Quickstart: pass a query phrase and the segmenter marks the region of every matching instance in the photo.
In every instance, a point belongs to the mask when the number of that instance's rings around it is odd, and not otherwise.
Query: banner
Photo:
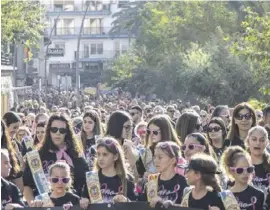
[[[114,204],[110,203],[96,204],[90,204],[87,210],[131,210],[156,210],[156,209],[160,210],[164,210],[165,208],[163,207],[161,207],[151,208],[147,202],[131,202],[129,203],[118,203]],[[203,209],[198,209],[182,207],[170,207],[165,209],[168,210],[201,210]],[[34,208],[26,207],[25,210],[48,210],[48,208]],[[84,210],[77,206],[73,206],[75,207],[72,207],[68,210]],[[50,208],[50,210],[63,210],[63,207],[52,207],[54,208]],[[22,210],[20,209],[14,209],[17,210]]]

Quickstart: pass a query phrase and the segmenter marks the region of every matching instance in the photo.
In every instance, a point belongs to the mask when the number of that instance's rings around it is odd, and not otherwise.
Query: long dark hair
[[[72,128],[71,122],[65,113],[57,113],[52,115],[49,119],[46,127],[45,136],[43,140],[41,141],[37,147],[39,150],[41,154],[45,154],[49,151],[57,151],[59,150],[54,144],[51,138],[50,131],[51,126],[53,121],[58,120],[66,123],[66,126],[67,132],[65,136],[65,140],[64,140],[67,146],[67,151],[69,155],[73,158],[78,158],[83,152],[78,140],[77,139]]]
[[[252,123],[251,127],[253,127],[255,126],[257,122],[256,119],[256,115],[254,109],[247,103],[240,103],[242,104],[238,104],[234,109],[233,113],[232,120],[229,132],[227,138],[231,141],[235,140],[234,139],[239,137],[239,129],[235,122],[235,118],[239,112],[243,109],[247,109],[250,113],[252,116]]]
[[[41,127],[45,128],[46,124],[45,122],[39,122],[38,124],[37,122],[36,128]],[[34,141],[34,145],[36,145],[40,142],[39,141],[37,137],[37,135],[35,135]]]
[[[19,115],[14,112],[10,111],[11,112],[6,112],[3,117],[4,118],[2,118],[5,123],[6,126],[8,127],[12,124],[14,123],[21,122],[21,120],[19,116]]]
[[[10,173],[10,174],[15,176],[20,172],[20,168],[18,160],[16,156],[16,153],[10,138],[7,131],[5,123],[2,120],[1,123],[1,129],[2,133],[1,140],[1,148],[4,149],[4,148],[8,150],[9,154],[10,162],[12,167]]]
[[[149,129],[149,126],[152,124],[158,127],[159,127],[161,135],[161,141],[172,141],[179,145],[180,146],[182,145],[179,139],[178,138],[176,133],[169,119],[170,118],[165,115],[156,115],[148,122],[147,129]],[[149,136],[150,135],[146,134],[146,146],[149,147],[154,146],[149,144]]]
[[[102,128],[100,119],[97,112],[95,110],[91,110],[87,112],[86,112],[83,117],[84,120],[86,117],[90,117],[94,122],[95,124],[93,130],[93,134],[96,135],[102,135]],[[81,136],[82,144],[85,151],[86,148],[86,143],[87,137],[86,133],[83,128],[83,126],[81,132]]]
[[[131,117],[128,112],[122,111],[116,111],[112,113],[107,123],[107,127],[106,136],[111,136],[118,140],[122,140],[122,135],[123,127],[124,123],[128,121],[132,121]]]

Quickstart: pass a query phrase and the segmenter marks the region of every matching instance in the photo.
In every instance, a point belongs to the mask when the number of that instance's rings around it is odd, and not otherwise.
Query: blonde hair
[[[118,155],[118,157],[114,164],[115,170],[116,170],[116,174],[120,177],[121,182],[123,191],[123,195],[127,196],[127,180],[129,177],[134,178],[128,170],[127,163],[126,165],[124,153],[121,146],[117,140],[112,137],[105,137],[97,140],[97,149],[100,147],[105,147],[107,151],[113,154],[114,155]],[[94,165],[94,170],[97,171],[101,170],[101,169],[98,164],[97,160],[96,158]],[[105,142],[107,141],[108,143]]]
[[[224,151],[221,157],[221,161],[220,161],[222,169],[225,171],[229,179],[234,180],[230,167],[234,167],[239,159],[243,157],[245,157],[251,165],[252,163],[251,158],[249,153],[241,147],[239,146],[230,146]]]
[[[49,167],[49,175],[51,176],[54,168],[55,170],[56,168],[60,169],[64,169],[66,171],[67,177],[71,178],[71,179],[67,187],[69,189],[72,185],[72,180],[70,167],[67,163],[63,161],[58,161],[60,162],[57,162],[53,164]]]

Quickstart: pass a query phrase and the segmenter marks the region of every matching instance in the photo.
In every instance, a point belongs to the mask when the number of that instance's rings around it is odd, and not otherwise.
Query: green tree
[[[30,48],[34,46],[37,47],[37,44],[44,30],[44,24],[41,20],[43,16],[44,10],[40,5],[39,1],[34,1],[26,0],[22,1],[8,0],[1,0],[1,31],[2,29],[1,43],[4,44],[8,43],[15,44],[19,42],[23,42],[26,47]]]

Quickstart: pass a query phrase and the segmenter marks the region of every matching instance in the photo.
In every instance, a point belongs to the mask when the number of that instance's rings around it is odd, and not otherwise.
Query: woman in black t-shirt
[[[191,159],[188,166],[186,170],[186,176],[188,184],[194,186],[194,187],[185,194],[182,200],[181,206],[186,207],[202,209],[206,210],[218,208],[221,210],[226,210],[221,197],[220,195],[221,189],[218,179],[218,176],[215,175],[218,174],[218,166],[215,160],[211,156],[204,154],[195,154]]]
[[[237,200],[241,210],[262,210],[264,205],[264,193],[258,189],[257,189],[250,185],[252,179],[252,175],[254,172],[254,167],[252,163],[250,155],[245,150],[238,146],[231,146],[225,150],[221,158],[221,163],[226,172],[226,175],[234,181],[234,185],[230,189],[233,193]]]
[[[98,136],[102,135],[102,129],[100,119],[97,112],[94,110],[90,110],[85,113],[83,117],[83,121],[81,135],[81,139],[84,151],[86,161],[89,167],[89,170],[92,170],[93,166],[94,156],[95,151],[94,153],[92,146],[94,146],[96,143],[96,136]]]
[[[248,136],[246,141],[246,145],[251,156],[252,162],[255,168],[255,176],[254,176],[252,181],[253,185],[262,190],[265,194],[266,196],[270,185],[270,156],[266,149],[266,148],[269,143],[268,138],[268,134],[265,128],[260,126],[255,126],[249,130]]]
[[[85,179],[85,174],[88,169],[87,163],[83,157],[83,152],[78,140],[76,138],[74,133],[70,122],[65,114],[58,113],[51,116],[48,122],[46,129],[46,133],[44,138],[37,148],[39,152],[40,158],[42,163],[42,167],[45,175],[48,175],[48,170],[49,166],[59,160],[65,160],[71,168],[71,172],[74,181],[73,186],[79,196]],[[24,174],[24,195],[28,203],[33,199],[35,195],[38,195],[37,189],[30,168],[28,164],[26,164],[26,168]]]
[[[175,204],[180,204],[182,199],[183,194],[183,190],[188,186],[185,177],[180,175],[175,172],[175,168],[179,158],[181,157],[181,153],[180,148],[176,143],[168,141],[158,143],[155,149],[154,162],[158,172],[159,172],[158,177],[158,182],[157,197],[152,198],[150,204],[153,208],[157,203],[161,203],[166,206],[166,203]],[[140,200],[146,200],[147,186],[142,195]]]
[[[58,206],[62,206],[69,205],[73,206],[79,204],[79,196],[76,195],[69,191],[72,181],[71,175],[70,168],[68,164],[64,162],[56,162],[56,163],[50,166],[49,173],[49,179],[50,185],[52,192],[48,194],[52,202],[53,206],[57,207]],[[51,207],[49,203],[43,203],[43,201],[41,201],[35,200],[31,205],[31,207]]]
[[[126,202],[129,200],[133,201],[137,200],[134,191],[134,184],[132,180],[132,177],[129,173],[125,164],[125,160],[124,156],[123,151],[118,141],[109,137],[105,137],[97,140],[97,153],[95,165],[94,170],[98,172],[100,187],[103,202],[109,203],[113,201],[116,202]],[[85,184],[82,196],[81,205],[82,208],[86,208],[91,201],[89,196],[86,181]]]

